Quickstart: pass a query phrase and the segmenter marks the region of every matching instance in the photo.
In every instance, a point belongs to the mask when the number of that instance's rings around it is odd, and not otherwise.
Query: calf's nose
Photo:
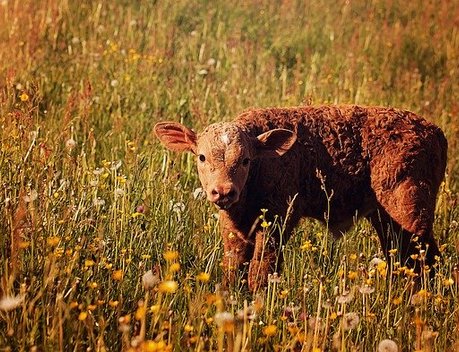
[[[232,184],[222,184],[224,185],[219,185],[213,188],[210,193],[209,198],[209,200],[215,203],[220,206],[224,206],[224,205],[232,203],[236,196],[236,191]]]

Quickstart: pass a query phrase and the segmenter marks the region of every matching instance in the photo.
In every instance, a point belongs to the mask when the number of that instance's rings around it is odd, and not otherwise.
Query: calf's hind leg
[[[433,236],[433,226],[436,195],[438,187],[433,188],[429,182],[414,179],[410,177],[401,182],[393,189],[384,191],[376,197],[380,205],[377,210],[367,217],[371,222],[378,233],[384,253],[388,256],[388,252],[393,246],[399,250],[399,254],[402,265],[406,265],[415,269],[418,274],[422,269],[419,261],[411,259],[411,255],[415,254],[419,254],[419,250],[425,250],[425,264],[431,267],[436,263],[436,257],[440,255],[439,249]]]

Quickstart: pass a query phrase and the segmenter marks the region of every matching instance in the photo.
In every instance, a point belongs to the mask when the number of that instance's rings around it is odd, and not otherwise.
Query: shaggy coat
[[[329,230],[338,237],[352,226],[356,217],[366,217],[377,231],[384,253],[388,256],[390,248],[397,248],[400,261],[420,272],[422,264],[410,256],[425,249],[425,264],[432,267],[440,253],[432,233],[436,196],[445,172],[447,153],[447,141],[439,128],[413,113],[392,108],[347,106],[309,107],[257,109],[244,112],[232,122],[212,124],[198,135],[183,125],[172,122],[160,122],[155,127],[155,132],[165,146],[174,151],[191,151],[197,155],[198,173],[208,199],[220,208],[220,223],[224,246],[223,264],[228,282],[235,279],[235,270],[244,263],[249,262],[248,281],[250,290],[265,285],[269,274],[277,270],[282,260],[281,244],[288,240],[293,229],[302,217],[311,217],[328,223]],[[267,231],[262,228],[259,219],[261,209],[267,209],[266,220],[272,222],[277,214],[283,220],[283,230],[274,227]]]

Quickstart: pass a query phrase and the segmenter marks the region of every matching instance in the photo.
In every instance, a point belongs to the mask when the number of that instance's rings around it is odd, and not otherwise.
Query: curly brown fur
[[[287,241],[293,229],[302,217],[310,217],[323,221],[328,208],[327,220],[330,230],[335,236],[339,236],[351,227],[356,216],[369,219],[377,231],[385,255],[393,247],[398,248],[401,261],[421,271],[410,255],[425,249],[425,265],[432,266],[440,254],[432,232],[436,196],[444,175],[446,165],[447,141],[439,128],[413,113],[392,108],[347,106],[320,106],[311,107],[255,109],[244,112],[231,123],[213,124],[198,136],[184,126],[173,123],[159,123],[154,129],[164,145],[176,150],[189,150],[198,155],[198,172],[209,199],[220,207],[220,220],[224,246],[224,264],[227,280],[234,280],[235,269],[249,261],[248,283],[252,291],[266,284],[268,274],[276,271],[282,261],[281,236],[278,230],[274,230],[269,239],[264,238],[265,233],[257,223],[261,209],[268,209],[268,220],[273,220],[277,214],[286,220],[282,241]],[[177,139],[169,143],[171,129],[176,134],[178,128],[184,131],[177,149]],[[323,188],[334,195],[328,200]]]

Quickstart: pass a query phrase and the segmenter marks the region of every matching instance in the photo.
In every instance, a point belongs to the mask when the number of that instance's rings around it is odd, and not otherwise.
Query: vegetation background
[[[108,350],[176,351],[180,350],[373,351],[459,351],[458,255],[459,225],[458,195],[459,189],[459,1],[429,0],[201,1],[195,0],[134,1],[0,0],[0,351]],[[268,289],[253,295],[247,293],[243,282],[225,292],[220,288],[222,248],[214,209],[200,197],[193,156],[171,154],[159,146],[151,131],[155,122],[166,119],[179,121],[198,129],[211,122],[231,119],[249,107],[283,106],[340,103],[393,106],[417,112],[442,127],[449,141],[448,172],[439,195],[435,231],[444,254],[437,278],[417,293],[411,289],[412,273],[398,262],[395,250],[389,262],[384,261],[372,228],[362,221],[340,242],[330,239],[326,227],[306,220],[285,248],[286,259],[281,276],[271,278]]]

